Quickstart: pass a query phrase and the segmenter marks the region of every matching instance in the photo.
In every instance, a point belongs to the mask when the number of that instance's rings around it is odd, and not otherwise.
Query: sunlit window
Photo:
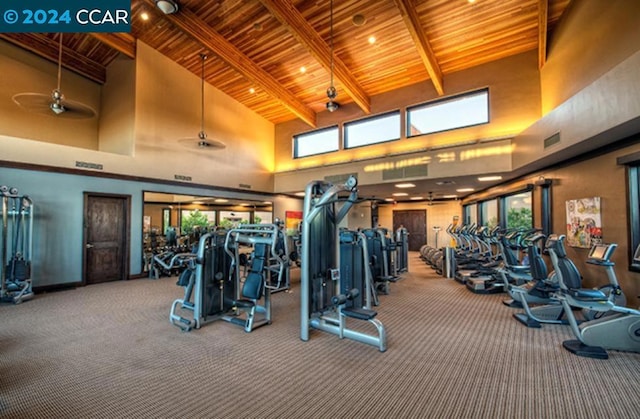
[[[491,200],[482,202],[480,205],[481,223],[483,226],[487,226],[490,229],[498,225],[498,210],[497,199],[493,199]]]
[[[489,92],[487,88],[482,90],[473,92],[427,103],[407,108],[407,137],[422,135],[482,124],[489,123]]]
[[[465,224],[469,225],[475,223],[477,223],[477,204],[469,204],[471,205],[466,205],[464,208],[464,220],[463,224]]]
[[[510,229],[530,229],[533,227],[532,204],[532,191],[527,191],[504,197],[504,203],[506,214],[506,227]]]
[[[321,154],[322,154],[339,150],[339,131],[338,126],[334,126],[325,128],[300,134],[293,136],[293,142],[294,158],[298,158]]]
[[[400,111],[393,112],[356,121],[350,122],[344,124],[344,146],[346,149],[390,141],[396,140],[400,139],[401,134]]]

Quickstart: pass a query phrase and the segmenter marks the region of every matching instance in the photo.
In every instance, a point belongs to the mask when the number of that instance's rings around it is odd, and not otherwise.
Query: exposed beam
[[[547,34],[548,26],[548,0],[538,0],[538,5],[538,65],[540,69],[545,65],[546,61]]]
[[[42,34],[34,33],[0,33],[0,38],[53,62],[58,64],[58,53],[59,45],[58,41],[50,38]],[[104,84],[106,80],[106,70],[104,66],[80,54],[73,50],[63,46],[62,62],[62,66],[100,84]]]
[[[136,39],[131,35],[127,33],[90,33],[90,35],[99,41],[132,59],[136,59]]]
[[[419,17],[411,0],[394,0],[395,3],[413,39],[419,54],[420,55],[435,88],[439,95],[443,95],[444,93],[442,72],[428,39],[420,23]]]
[[[258,86],[305,122],[313,127],[317,126],[315,112],[282,86],[279,82],[266,72],[217,32],[208,25],[192,12],[185,8],[181,8],[176,14],[164,15],[169,21],[183,32],[197,41],[253,83]],[[155,7],[154,0],[145,0],[150,7]]]
[[[330,48],[322,38],[289,0],[259,0],[270,12],[307,50],[329,73],[331,70],[331,57],[332,53]],[[368,95],[361,86],[344,63],[338,57],[334,55],[333,60],[333,72],[336,79],[342,86],[346,92],[363,111],[367,114],[371,113],[371,108],[370,99]]]

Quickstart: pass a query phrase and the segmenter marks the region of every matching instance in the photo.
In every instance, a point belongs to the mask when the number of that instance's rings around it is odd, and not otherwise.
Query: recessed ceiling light
[[[302,74],[306,73],[306,69],[307,70],[305,66],[301,66],[299,70]]]
[[[414,196],[409,198],[411,199],[409,200],[421,200],[425,199],[421,196]]]
[[[396,184],[395,187],[400,188],[412,188],[416,186],[415,184],[411,183],[398,183],[400,184]]]
[[[303,197],[304,195],[305,197],[305,192],[296,192],[294,195]]]
[[[149,19],[149,14],[146,12],[142,12],[140,16],[140,18],[144,21],[150,20]]]
[[[273,203],[270,201],[263,201],[263,204],[271,205]]]
[[[408,196],[408,193],[400,192],[395,192],[397,193],[393,193],[392,196],[400,197],[401,196]]]
[[[201,205],[205,203],[202,201],[192,201],[192,204]]]
[[[388,202],[392,202],[395,200],[392,198],[385,198],[385,201]]]
[[[448,199],[458,198],[457,197],[457,195],[443,195],[443,198]]]
[[[253,29],[257,31],[262,31],[263,27],[263,25],[259,22],[257,22],[253,24]]]
[[[364,15],[360,14],[354,14],[352,18],[352,22],[354,25],[355,26],[361,26],[365,24],[366,22],[366,18]]]
[[[228,202],[228,199],[224,199],[220,198],[219,199],[215,199],[214,202],[219,203],[224,203]]]
[[[372,35],[368,39],[368,41],[370,44],[374,44],[376,41],[376,37]]]
[[[502,176],[485,176],[483,177],[478,177],[478,181],[492,181],[501,180],[502,178]]]
[[[255,94],[256,90],[255,92],[255,88],[251,87],[250,89],[249,87],[249,93],[251,94]]]
[[[456,189],[457,192],[470,192],[474,191],[474,188],[459,188],[461,189]]]
[[[448,180],[444,180],[442,181],[437,181],[436,184],[440,186],[445,185],[450,185],[455,184],[455,181]]]

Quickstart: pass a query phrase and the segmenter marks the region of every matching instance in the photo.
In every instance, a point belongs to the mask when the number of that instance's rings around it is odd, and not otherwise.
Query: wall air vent
[[[357,173],[348,173],[344,174],[341,174],[325,176],[324,179],[327,182],[334,184],[340,184],[345,182],[351,177],[353,177],[357,179]]]
[[[190,176],[181,175],[175,174],[174,177],[175,180],[184,181],[192,181],[192,177]]]
[[[428,176],[428,164],[419,164],[416,165],[398,168],[383,170],[382,173],[382,179],[386,181],[387,180],[391,180],[407,178],[411,178],[424,177]]]
[[[239,186],[239,188],[246,189],[251,189],[251,185],[249,184],[245,184],[241,183],[237,186]]]
[[[103,165],[101,164],[86,162],[80,161],[76,161],[75,166],[79,168],[90,169],[99,170],[103,170]]]
[[[544,140],[544,147],[545,149],[549,147],[559,143],[560,141],[560,133],[558,132],[549,137]]]

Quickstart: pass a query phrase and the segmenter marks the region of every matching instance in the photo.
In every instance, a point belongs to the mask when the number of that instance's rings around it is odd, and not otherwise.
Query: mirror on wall
[[[218,228],[229,229],[236,227],[241,224],[273,223],[273,203],[269,201],[262,201],[204,196],[195,196],[145,191],[143,199],[143,251],[146,260],[156,254],[170,249],[177,252],[190,252],[197,243],[201,234]],[[148,267],[145,259],[145,272]]]

